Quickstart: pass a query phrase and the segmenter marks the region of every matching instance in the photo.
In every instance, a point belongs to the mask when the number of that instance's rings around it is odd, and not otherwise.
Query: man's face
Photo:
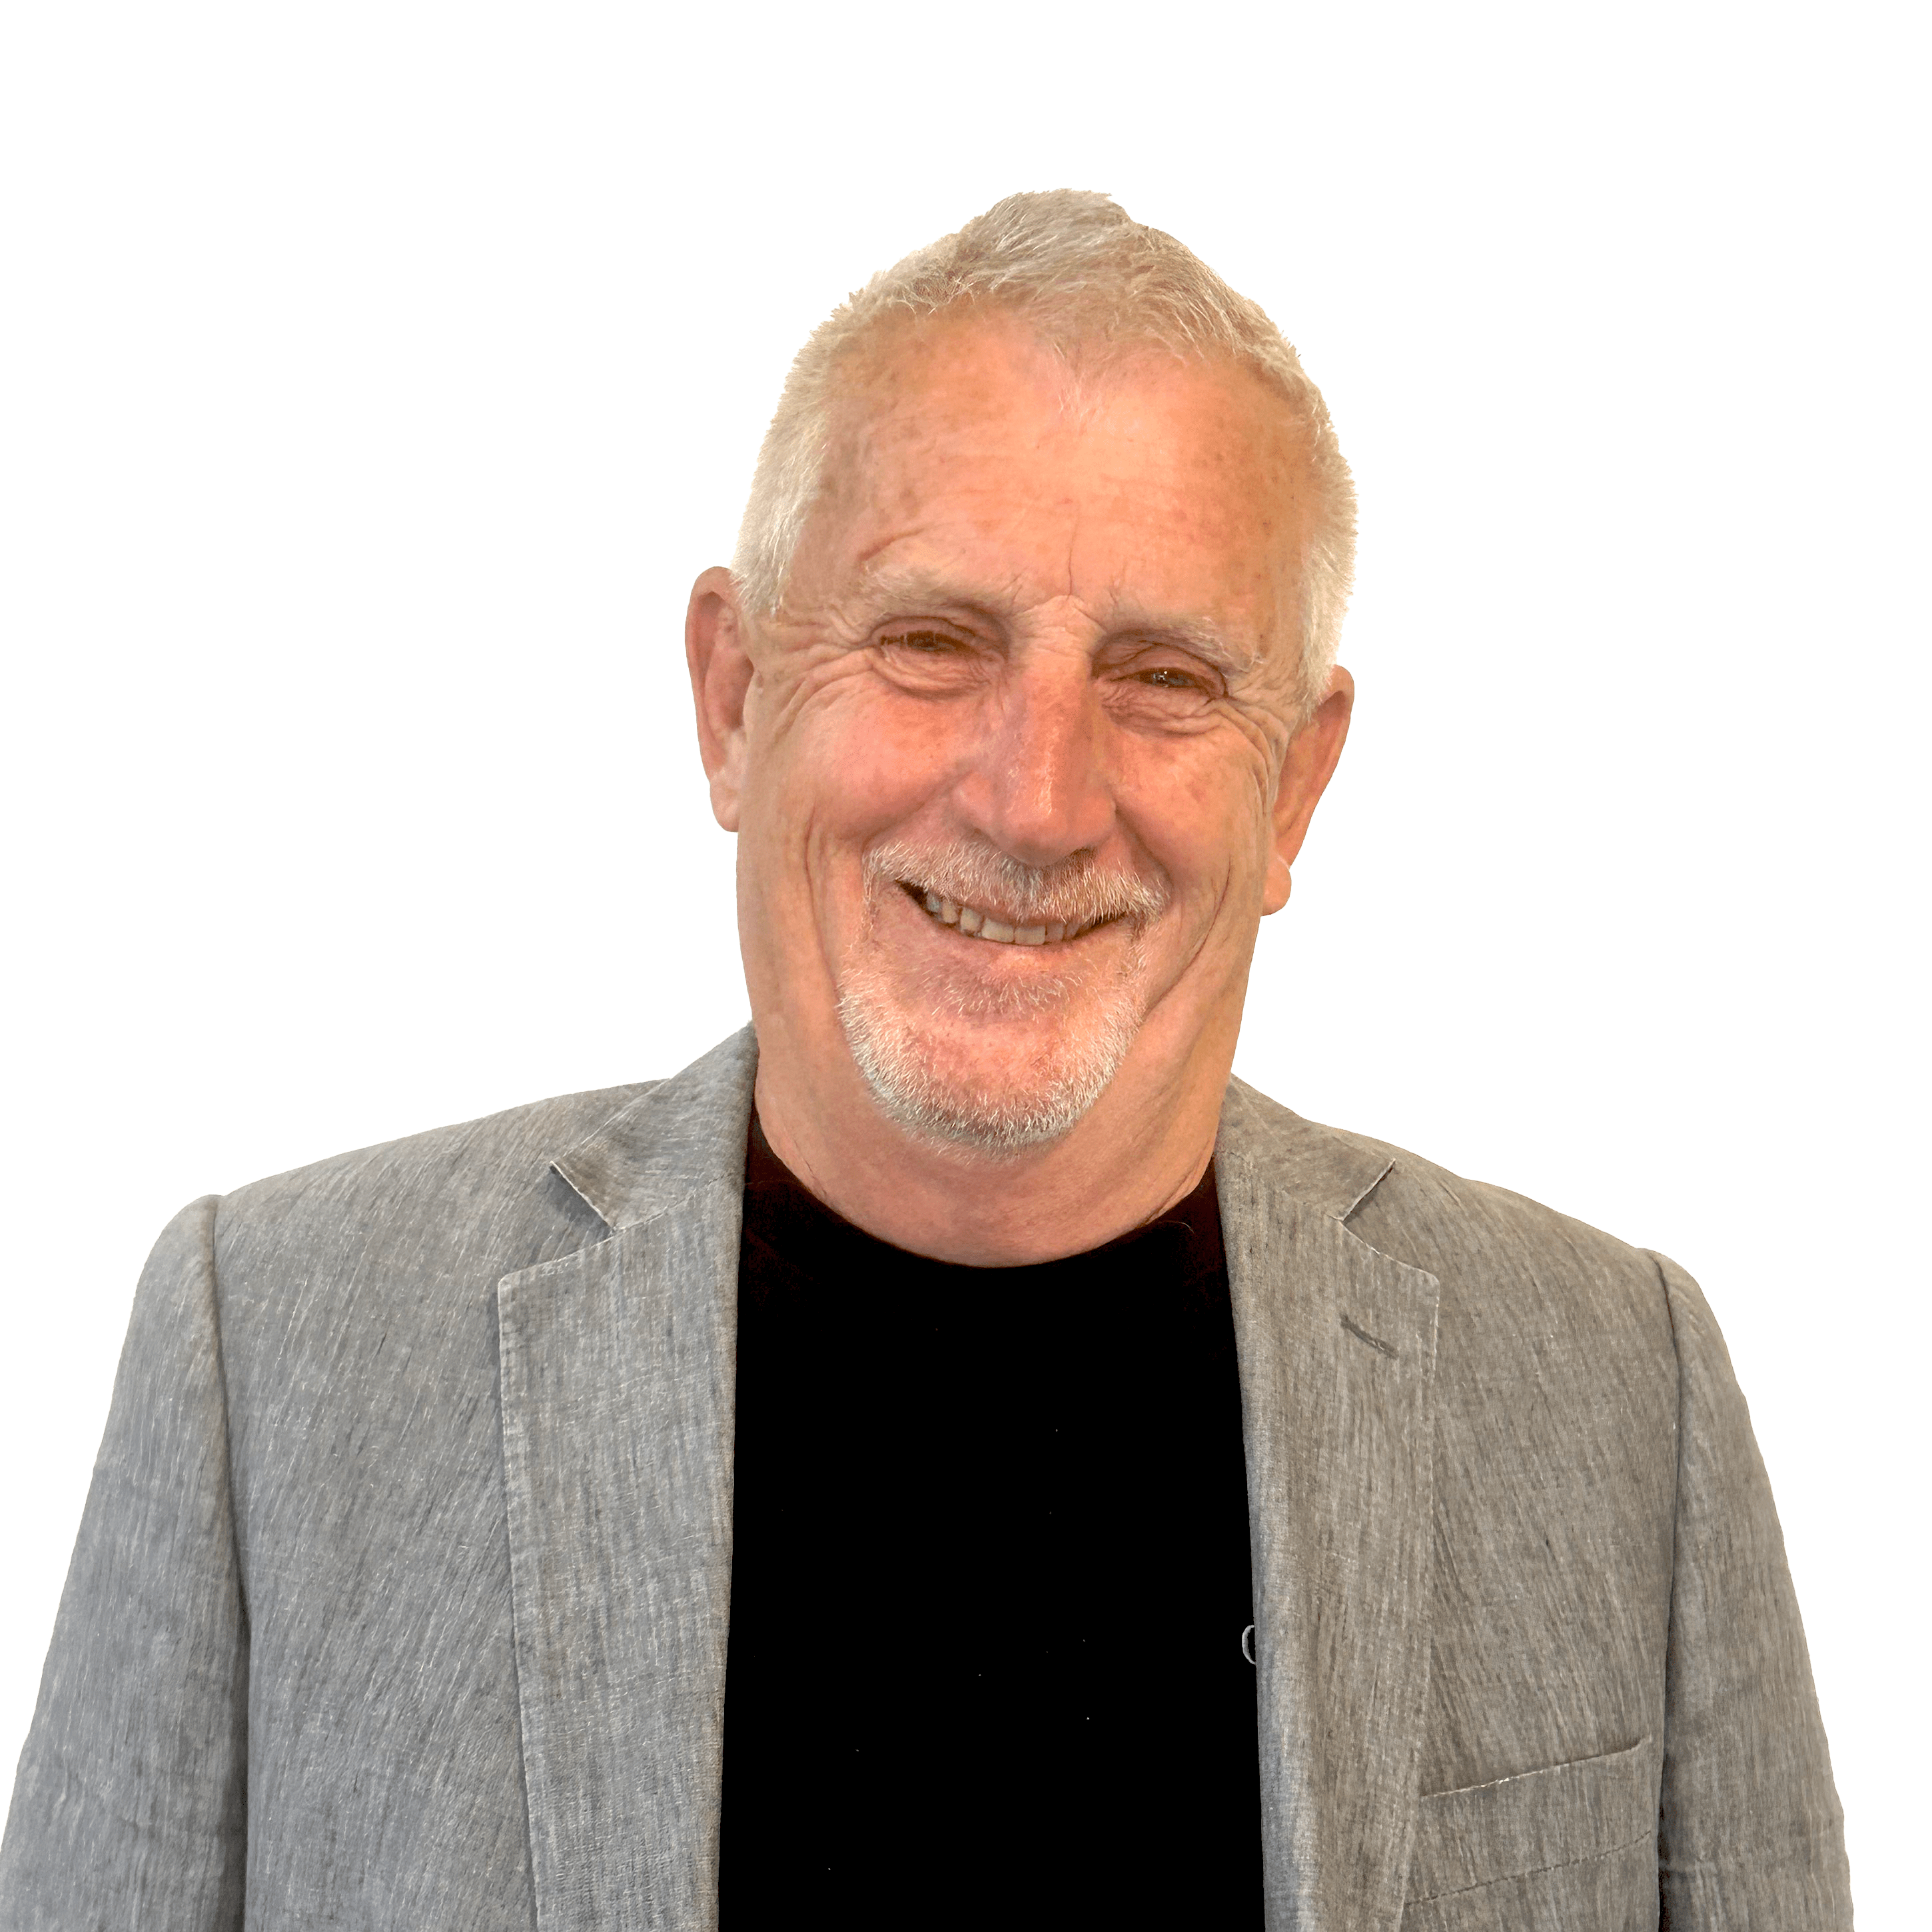
[[[1051,1140],[1071,1128],[1127,1064],[1144,1097],[1184,1077],[1195,1054],[1231,1052],[1258,917],[1286,898],[1286,861],[1307,816],[1280,784],[1297,718],[1298,580],[1310,490],[1298,425],[1275,395],[1246,370],[1149,354],[1071,394],[1064,366],[1012,322],[978,317],[907,328],[872,347],[839,410],[823,494],[801,538],[780,613],[737,625],[752,668],[740,756],[718,796],[721,817],[738,824],[741,933],[760,1030],[782,1025],[810,1063],[848,1052],[886,1112],[917,1132],[993,1148]]]

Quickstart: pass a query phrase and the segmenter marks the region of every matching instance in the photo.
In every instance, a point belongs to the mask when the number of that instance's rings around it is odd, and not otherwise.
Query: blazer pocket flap
[[[1423,1796],[1420,1802],[1418,1827],[1406,1891],[1412,1903],[1608,1854],[1636,1842],[1655,1831],[1660,1766],[1648,1736],[1624,1750],[1541,1768],[1485,1784]]]

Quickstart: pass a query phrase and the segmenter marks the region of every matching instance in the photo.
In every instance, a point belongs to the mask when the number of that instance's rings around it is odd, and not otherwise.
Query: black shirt
[[[1234,1337],[1213,1175],[1158,1221],[1090,1253],[1035,1266],[982,1269],[932,1262],[875,1240],[824,1207],[777,1160],[754,1119],[748,1153],[740,1281],[734,1557],[727,1689],[721,1890],[724,1932],[787,1924],[1261,1926],[1262,1921],[1256,1675],[1242,1646],[1253,1611]]]

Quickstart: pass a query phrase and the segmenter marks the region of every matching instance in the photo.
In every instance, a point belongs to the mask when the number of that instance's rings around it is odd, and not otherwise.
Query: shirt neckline
[[[1072,1277],[1100,1266],[1115,1270],[1144,1261],[1158,1265],[1163,1258],[1186,1282],[1226,1269],[1214,1162],[1210,1161],[1196,1188],[1153,1220],[1093,1249],[1044,1262],[987,1267],[943,1261],[886,1242],[844,1218],[818,1197],[780,1159],[772,1148],[754,1107],[748,1125],[746,1178],[747,1202],[757,1197],[758,1222],[784,1227],[788,1247],[796,1244],[848,1262],[875,1267],[888,1261],[896,1268],[956,1280],[1042,1281],[1050,1276]]]

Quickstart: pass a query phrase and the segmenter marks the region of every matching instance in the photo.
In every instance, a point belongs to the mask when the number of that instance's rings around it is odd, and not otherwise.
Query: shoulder
[[[1514,1329],[1634,1328],[1668,1348],[1670,1323],[1664,1262],[1654,1253],[1508,1188],[1467,1178],[1388,1141],[1306,1120],[1241,1082],[1233,1083],[1222,1130],[1224,1154],[1342,1223],[1350,1233],[1384,1253],[1438,1280],[1445,1311],[1485,1327],[1498,1319]]]
[[[215,1206],[212,1240],[214,1308],[242,1532],[249,1549],[289,1551],[301,1543],[310,1498],[330,1492],[388,1498],[398,1480],[466,1495],[475,1471],[492,1468],[499,1283],[506,1276],[605,1239],[606,1224],[550,1167],[552,1160],[650,1090],[640,1084],[560,1096],[330,1158],[236,1190]]]
[[[1246,1089],[1222,1123],[1251,1192],[1268,1185],[1339,1223],[1344,1236],[1424,1275],[1433,1284],[1434,1329],[1430,1378],[1438,1532],[1454,1558],[1438,1597],[1440,1643],[1472,1657],[1535,1654],[1546,1629],[1582,1630],[1597,1620],[1612,1648],[1638,1642],[1630,1630],[1654,1628],[1668,1594],[1682,1375],[1677,1273],[1654,1254],[1513,1190],[1466,1178],[1384,1140],[1302,1120]],[[1558,1614],[1526,1581],[1553,1576]],[[1272,1292],[1292,1298],[1298,1284],[1283,1280]],[[1498,1607],[1516,1602],[1528,1622]]]
[[[543,1149],[560,1150],[662,1083],[652,1079],[536,1100],[490,1114],[347,1151],[248,1184],[225,1198],[232,1209],[250,1210],[313,1196],[376,1186],[412,1185],[478,1168],[516,1165]]]
[[[602,1226],[579,1197],[550,1170],[553,1160],[658,1084],[646,1082],[557,1096],[333,1156],[246,1186],[224,1197],[217,1210],[214,1240],[218,1276],[233,1283],[294,1270],[308,1280],[344,1262],[359,1271],[472,1274],[493,1267],[500,1272],[602,1234]]]
[[[225,1311],[269,1304],[288,1312],[307,1305],[334,1313],[388,1308],[410,1322],[423,1307],[490,1305],[503,1276],[556,1259],[605,1238],[653,1184],[741,1173],[756,1046],[748,1027],[671,1078],[563,1096],[336,1156],[244,1186],[219,1203],[214,1232],[214,1270]]]

